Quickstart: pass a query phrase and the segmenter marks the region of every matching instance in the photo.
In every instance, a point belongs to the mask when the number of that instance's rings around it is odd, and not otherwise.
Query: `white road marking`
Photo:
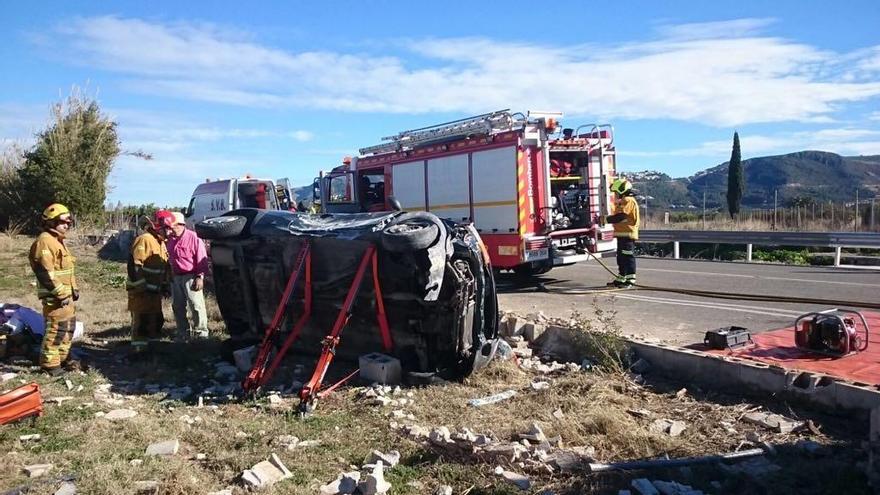
[[[718,303],[705,303],[694,301],[658,298],[628,294],[621,294],[617,293],[612,296],[624,299],[662,304],[697,307],[763,315],[787,318],[793,318],[803,313],[795,312],[773,308],[761,308],[749,306],[725,305]]]
[[[833,281],[829,280],[807,279],[781,277],[750,275],[710,272],[706,272],[683,270],[661,269],[655,268],[639,268],[638,272],[649,271],[700,275],[709,276],[719,276],[739,278],[744,278],[786,281],[798,282],[831,284],[852,286],[875,287],[880,287],[880,284],[875,284],[855,282]],[[584,264],[582,266],[588,266],[602,268],[600,265]]]

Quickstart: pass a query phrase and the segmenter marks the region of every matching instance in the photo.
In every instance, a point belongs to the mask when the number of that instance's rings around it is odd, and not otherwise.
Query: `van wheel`
[[[246,217],[234,215],[232,216],[222,216],[210,218],[200,222],[195,225],[195,230],[199,237],[206,239],[220,239],[232,237],[239,235],[242,231],[247,221]]]
[[[383,230],[381,238],[383,248],[391,252],[402,252],[422,250],[434,244],[440,234],[440,229],[433,219],[425,215],[417,213],[408,213],[400,216],[397,221]]]

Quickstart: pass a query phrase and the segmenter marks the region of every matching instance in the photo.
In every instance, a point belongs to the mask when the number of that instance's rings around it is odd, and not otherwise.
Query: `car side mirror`
[[[391,207],[393,211],[403,211],[403,208],[400,202],[393,196],[389,196],[388,199],[389,204]]]

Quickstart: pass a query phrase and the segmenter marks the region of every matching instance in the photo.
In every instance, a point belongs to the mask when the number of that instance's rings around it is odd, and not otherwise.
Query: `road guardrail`
[[[679,260],[679,243],[733,244],[746,245],[746,262],[752,262],[752,245],[829,247],[835,249],[834,266],[840,266],[841,251],[843,247],[880,249],[880,234],[860,232],[800,232],[778,231],[714,231],[692,230],[641,230],[638,242],[657,243],[673,243],[674,258]]]

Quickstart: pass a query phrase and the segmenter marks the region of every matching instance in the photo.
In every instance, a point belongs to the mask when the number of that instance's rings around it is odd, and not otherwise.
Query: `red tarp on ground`
[[[851,381],[880,386],[880,313],[864,311],[863,314],[871,330],[867,351],[845,357],[837,358],[803,351],[795,346],[793,325],[786,328],[751,335],[756,345],[733,351],[708,351],[716,354],[729,355],[741,358],[759,361],[789,369],[794,369],[818,372]],[[861,323],[857,327],[861,331]]]

